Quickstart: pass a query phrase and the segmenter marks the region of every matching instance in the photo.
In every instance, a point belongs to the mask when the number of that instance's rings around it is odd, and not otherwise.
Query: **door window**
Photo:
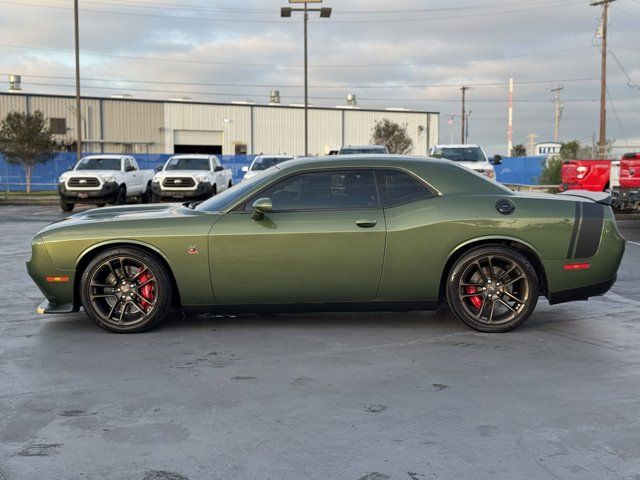
[[[406,203],[425,198],[434,197],[436,193],[410,175],[404,172],[396,170],[381,170],[376,172],[377,180],[381,199],[383,206],[388,207],[401,204]]]
[[[342,170],[338,171],[325,171],[299,174],[285,179],[268,188],[257,195],[245,205],[245,210],[251,210],[251,205],[255,199],[269,197],[273,205],[273,211],[312,210],[331,210],[365,208],[377,208],[379,203],[373,171],[369,170]]]

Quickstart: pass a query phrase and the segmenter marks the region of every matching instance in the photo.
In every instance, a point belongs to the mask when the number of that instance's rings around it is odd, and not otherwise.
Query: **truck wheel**
[[[125,187],[121,186],[118,190],[115,201],[114,200],[114,205],[122,205],[126,204],[126,191]]]
[[[152,194],[151,193],[151,187],[150,183],[148,183],[145,191],[141,197],[141,203],[146,204],[150,203],[152,199],[151,198]]]
[[[158,195],[151,194],[151,203],[160,203],[161,201],[161,197],[157,196]]]
[[[212,195],[211,195],[212,197],[216,195],[217,193],[217,185],[214,184],[212,191]]]
[[[231,188],[233,185],[231,179],[228,184],[228,188]]]
[[[62,211],[65,212],[72,212],[76,204],[65,201],[61,196],[60,201],[60,206]]]

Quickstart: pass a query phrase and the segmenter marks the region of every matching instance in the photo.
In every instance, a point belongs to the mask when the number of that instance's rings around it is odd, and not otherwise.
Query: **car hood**
[[[61,174],[69,177],[74,176],[72,177],[83,176],[81,177],[88,176],[103,176],[114,175],[122,172],[118,170],[73,170]]]
[[[173,177],[181,177],[190,176],[192,177],[198,175],[206,175],[211,172],[208,170],[177,170],[175,171],[165,171],[159,172],[155,175],[160,178]]]
[[[114,227],[121,221],[129,221],[136,222],[135,225],[140,227],[146,220],[168,220],[187,217],[200,216],[204,213],[186,207],[180,203],[166,203],[162,204],[138,205],[97,208],[92,209],[69,216],[65,219],[47,226],[38,233],[51,233],[75,226],[92,224],[107,223]],[[133,229],[130,225],[126,228]]]
[[[493,170],[494,168],[492,164],[488,162],[484,162],[478,161],[480,162],[466,161],[457,161],[456,164],[464,166],[476,171],[481,170],[483,171],[488,170]]]

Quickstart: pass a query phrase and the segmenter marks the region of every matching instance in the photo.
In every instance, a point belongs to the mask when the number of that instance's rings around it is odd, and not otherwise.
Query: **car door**
[[[127,177],[127,187],[130,193],[134,195],[138,194],[142,192],[142,175],[137,166],[137,163],[131,158],[127,157],[125,160],[125,173]]]
[[[341,169],[299,173],[277,181],[250,199],[240,208],[227,214],[217,222],[210,233],[209,248],[213,288],[218,303],[231,304],[361,302],[374,300],[378,291],[384,253],[386,229],[372,170]],[[274,210],[259,221],[252,219],[252,203],[259,198],[271,198]]]

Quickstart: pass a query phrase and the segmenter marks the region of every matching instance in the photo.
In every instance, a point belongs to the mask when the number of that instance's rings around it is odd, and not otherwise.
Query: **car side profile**
[[[460,321],[482,332],[507,332],[524,322],[535,309],[539,296],[545,296],[551,304],[584,299],[607,292],[615,281],[625,244],[616,226],[607,194],[591,192],[551,195],[514,192],[480,174],[446,160],[388,155],[352,155],[286,161],[196,206],[170,204],[112,207],[79,213],[43,229],[34,236],[27,270],[46,298],[39,308],[40,313],[67,313],[83,309],[98,326],[113,332],[141,332],[162,320],[173,304],[187,312],[219,312],[409,310],[430,310],[447,303]]]

